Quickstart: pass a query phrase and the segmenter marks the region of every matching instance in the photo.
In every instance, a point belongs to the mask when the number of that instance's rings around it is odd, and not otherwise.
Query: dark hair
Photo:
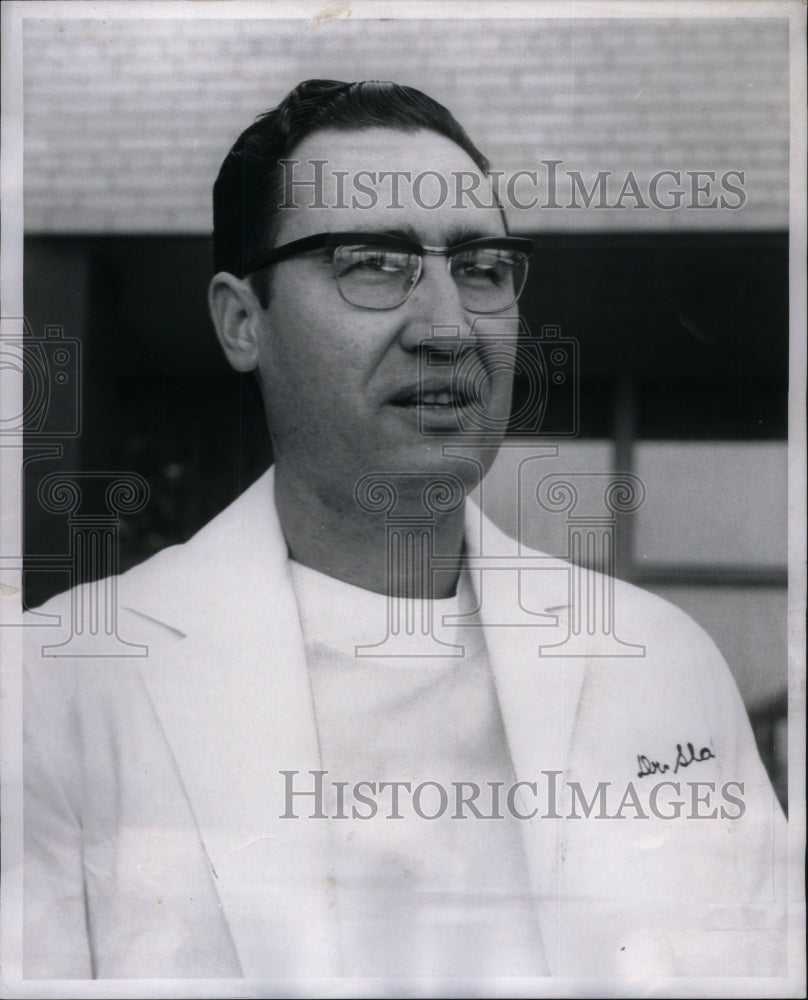
[[[213,188],[213,236],[215,269],[243,277],[250,272],[250,264],[271,249],[278,226],[278,206],[282,196],[282,173],[277,163],[287,158],[304,139],[319,129],[347,130],[383,127],[413,132],[423,128],[447,137],[465,151],[484,174],[489,172],[489,162],[474,145],[462,127],[445,107],[416,89],[389,82],[367,81],[350,83],[322,80],[308,80],[295,87],[276,108],[261,115],[241,134],[224,160]]]

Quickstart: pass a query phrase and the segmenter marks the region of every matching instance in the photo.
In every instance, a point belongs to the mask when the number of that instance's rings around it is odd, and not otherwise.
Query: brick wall
[[[641,181],[663,169],[745,171],[747,202],[739,211],[586,210],[519,212],[516,228],[566,229],[665,228],[759,229],[785,227],[788,216],[788,25],[784,19],[474,20],[331,20],[314,27],[304,20],[26,19],[24,30],[26,228],[31,232],[207,232],[210,190],[221,159],[241,129],[302,79],[313,77],[394,79],[420,87],[448,105],[497,167],[508,171],[536,168],[541,159],[556,158],[591,182],[598,170],[611,170],[619,180],[631,169]]]

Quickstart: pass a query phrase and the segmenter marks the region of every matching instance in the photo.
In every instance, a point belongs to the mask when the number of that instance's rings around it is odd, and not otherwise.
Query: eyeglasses
[[[383,234],[334,232],[308,236],[273,249],[250,266],[246,273],[251,273],[290,257],[320,249],[333,249],[333,268],[340,296],[351,305],[374,310],[389,310],[400,306],[411,294],[421,277],[424,255],[446,256],[448,269],[458,289],[461,303],[467,311],[482,314],[499,313],[514,305],[523,291],[527,277],[528,259],[533,247],[531,239],[512,237],[487,237],[467,241],[448,247],[423,246],[405,238]]]

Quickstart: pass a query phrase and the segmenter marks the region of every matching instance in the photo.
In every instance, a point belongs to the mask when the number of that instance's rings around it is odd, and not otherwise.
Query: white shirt
[[[541,940],[527,886],[527,873],[519,823],[506,810],[493,808],[491,782],[512,785],[513,770],[470,580],[464,574],[456,595],[422,608],[433,617],[426,635],[420,626],[421,602],[402,602],[402,628],[395,645],[397,656],[367,656],[387,635],[389,600],[292,562],[292,575],[301,617],[316,716],[334,851],[334,874],[339,908],[341,949],[348,975],[536,976],[546,973]],[[458,782],[472,782],[481,789],[476,811],[456,799]],[[378,782],[402,782],[396,809],[390,788],[380,790]],[[376,811],[352,794],[360,781],[362,793],[376,803]],[[448,619],[465,615],[462,626]],[[446,650],[459,656],[429,655]],[[338,792],[334,782],[348,783]]]

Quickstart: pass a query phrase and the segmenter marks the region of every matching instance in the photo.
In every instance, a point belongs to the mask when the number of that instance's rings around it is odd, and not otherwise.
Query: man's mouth
[[[447,406],[451,405],[459,400],[450,392],[445,390],[440,392],[424,393],[420,399],[420,405],[428,405]]]
[[[391,398],[392,405],[405,408],[416,407],[429,407],[453,409],[464,408],[474,400],[471,393],[455,386],[427,388],[417,386],[401,391]]]

